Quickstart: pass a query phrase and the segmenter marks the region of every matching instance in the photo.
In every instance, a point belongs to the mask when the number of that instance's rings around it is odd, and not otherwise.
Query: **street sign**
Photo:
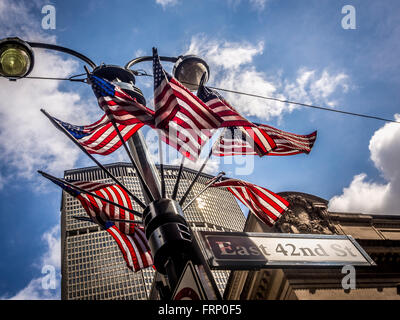
[[[357,242],[351,236],[343,235],[292,234],[272,233],[221,232],[202,231],[196,232],[201,240],[203,252],[212,269],[218,269],[243,270],[265,268],[281,268],[315,266],[321,266],[325,267],[349,265],[364,266],[371,266],[376,264],[373,261]]]
[[[206,295],[200,279],[196,272],[195,268],[191,261],[189,261],[186,266],[179,281],[175,291],[173,295],[173,300],[206,300]]]

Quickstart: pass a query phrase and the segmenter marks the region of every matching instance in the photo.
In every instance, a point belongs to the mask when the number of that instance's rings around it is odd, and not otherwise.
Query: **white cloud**
[[[60,299],[60,295],[53,291],[56,291],[54,290],[43,290],[42,287],[42,278],[36,278],[38,279],[33,279],[25,288],[20,291],[14,296],[10,298],[7,299],[10,300],[58,300]]]
[[[250,0],[250,4],[255,8],[261,10],[263,10],[265,7],[268,0]]]
[[[400,165],[399,167],[400,159],[400,126],[395,123],[388,123],[374,133],[370,141],[369,148],[371,155],[371,159],[376,167],[382,174],[387,182],[382,184],[371,181],[367,181],[367,175],[363,173],[356,175],[348,187],[344,188],[342,194],[334,197],[330,200],[329,207],[330,211],[337,211],[358,212],[376,214],[400,214]],[[395,120],[400,121],[400,115],[395,115]]]
[[[193,36],[187,53],[194,54],[204,57],[208,63],[214,67],[228,69],[237,69],[244,64],[252,62],[254,56],[263,53],[264,43],[261,41],[254,45],[245,42],[243,43],[223,41],[221,40],[213,40],[209,39],[203,35]]]
[[[61,247],[60,230],[60,226],[56,224],[50,231],[43,233],[42,240],[46,242],[48,249],[45,253],[42,258],[42,265],[50,265],[59,270],[61,267]]]
[[[160,5],[165,9],[168,6],[173,6],[177,4],[178,2],[178,0],[156,0],[156,3]]]
[[[186,53],[199,55],[205,59],[210,66],[210,82],[216,87],[284,100],[292,100],[305,103],[321,103],[332,106],[336,103],[331,97],[338,92],[346,92],[349,88],[349,78],[344,72],[330,73],[327,69],[320,72],[302,67],[298,71],[295,81],[282,80],[282,74],[268,75],[264,72],[259,71],[254,62],[254,58],[264,53],[264,42],[260,41],[254,44],[246,42],[231,42],[223,40],[210,39],[203,35],[194,35]],[[279,118],[286,112],[290,112],[296,108],[295,106],[279,102],[230,93],[220,92],[239,111],[245,116],[255,116],[261,119],[269,120],[273,117]]]
[[[220,159],[216,158],[210,158],[207,162],[202,172],[204,173],[211,174],[216,174],[218,171],[220,163]],[[205,157],[201,156],[196,162],[185,159],[184,167],[191,169],[198,171],[201,167],[205,161]],[[171,165],[177,165],[179,166],[181,162],[181,158],[176,158],[171,161],[170,162]]]
[[[3,98],[0,103],[0,149],[2,153],[2,161],[17,169],[17,175],[30,179],[34,174],[35,170],[40,168],[55,173],[72,167],[77,159],[80,151],[69,142],[65,136],[56,130],[40,111],[41,107],[45,109],[51,114],[67,121],[80,124],[84,121],[89,121],[88,116],[78,94],[71,92],[64,92],[59,89],[60,82],[49,80],[41,80],[25,79],[14,82],[10,82],[5,79],[1,79],[0,94]],[[64,60],[53,54],[45,52],[41,52],[36,55],[36,66],[32,75],[45,75],[53,77],[61,77],[69,74],[76,68],[72,60]]]
[[[28,2],[24,1],[2,0],[0,3],[0,28],[2,31],[2,37],[13,37],[17,36],[29,41],[38,41],[55,42],[55,37],[42,32],[40,28],[41,26],[41,16],[34,17],[30,12],[31,9],[36,10],[40,13],[41,7],[38,1],[34,1]]]
[[[319,74],[314,70],[310,70],[306,68],[300,68],[297,73],[297,77],[295,82],[285,82],[284,93],[288,98],[290,100],[309,104],[315,102],[319,102],[329,106],[334,107],[336,102],[330,99],[332,95],[339,91],[345,93],[350,89],[349,76],[343,72],[340,72],[335,74],[331,74],[325,69]]]
[[[56,300],[60,299],[60,280],[61,254],[60,229],[58,225],[43,234],[42,239],[47,245],[47,249],[40,258],[40,262],[38,266],[41,271],[44,270],[43,275],[33,279],[28,284],[28,285],[13,296],[10,297],[4,296],[0,299],[17,300]],[[50,273],[48,272],[49,268],[55,271],[54,275],[55,277],[55,289],[46,287]],[[46,266],[48,269],[41,269]]]
[[[4,97],[0,100],[0,143],[1,161],[8,166],[8,173],[3,173],[3,178],[11,179],[17,177],[32,179],[36,174],[36,169],[42,169],[58,175],[64,170],[73,167],[78,158],[80,151],[68,141],[68,139],[51,124],[40,111],[41,107],[45,109],[51,114],[63,120],[78,124],[87,124],[89,120],[88,103],[81,100],[78,94],[70,91],[65,91],[60,88],[61,81],[45,80],[23,79],[13,82],[0,78],[0,96]],[[2,1],[0,8],[0,28],[5,36],[18,36],[26,40],[35,41],[54,42],[56,38],[47,36],[40,30],[40,19],[30,14],[29,10],[34,4],[27,5],[22,2]],[[66,77],[77,71],[78,63],[73,59],[64,59],[53,52],[36,49],[35,54],[35,66],[30,76]],[[94,106],[91,110],[96,110]]]
[[[269,0],[250,0],[248,1],[252,8],[257,10],[260,11],[264,10],[266,6],[266,5]],[[235,9],[242,1],[243,0],[228,0],[228,4]]]
[[[285,99],[285,96],[281,93],[279,93],[279,84],[272,79],[267,79],[265,73],[257,71],[254,66],[250,66],[239,71],[241,72],[226,72],[223,78],[216,83],[216,87],[220,87],[225,89],[243,92],[263,96],[281,99]],[[224,97],[233,104],[234,107],[245,116],[255,116],[261,119],[269,120],[273,117],[280,117],[282,113],[292,111],[295,107],[274,101],[269,101],[248,96],[221,92]]]

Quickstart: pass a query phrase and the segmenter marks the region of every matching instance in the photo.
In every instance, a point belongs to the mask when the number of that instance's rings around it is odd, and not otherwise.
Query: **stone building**
[[[334,299],[396,299],[400,300],[400,215],[373,215],[328,211],[328,201],[313,195],[296,192],[284,192],[279,194],[290,202],[290,209],[272,228],[262,224],[253,215],[249,214],[243,231],[250,232],[267,232],[351,235],[378,265],[373,267],[356,267],[356,288],[344,290],[342,286],[342,279],[348,274],[340,268],[321,268],[317,267],[277,269],[262,269],[258,271],[235,271],[231,273],[224,295],[224,299],[235,300],[304,300],[317,299],[321,300]]]

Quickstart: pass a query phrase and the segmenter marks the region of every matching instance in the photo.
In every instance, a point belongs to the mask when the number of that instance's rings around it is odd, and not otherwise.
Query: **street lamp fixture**
[[[7,38],[0,41],[0,75],[8,78],[11,80],[15,80],[27,76],[31,71],[33,67],[34,63],[34,56],[33,51],[30,45],[26,42],[18,38]]]
[[[191,91],[197,90],[200,84],[203,74],[205,74],[204,81],[202,82],[206,83],[209,78],[209,73],[210,73],[208,64],[201,58],[195,55],[186,55],[184,56],[175,57],[171,57],[159,56],[160,60],[175,63],[173,69],[172,73],[175,78]],[[129,69],[135,64],[146,61],[152,61],[153,56],[142,56],[144,57],[139,57],[132,60],[127,63],[124,68]]]
[[[194,55],[187,55],[185,56],[180,56],[177,60],[173,68],[173,74],[176,79],[183,84],[189,89],[193,91],[197,90],[200,84],[201,78],[205,72],[204,83],[206,83],[209,77],[209,67],[206,62],[202,59]]]
[[[104,64],[95,68],[92,72],[93,75],[103,78],[117,85],[127,93],[134,98],[143,105],[146,105],[146,101],[144,96],[142,92],[139,88],[135,86],[135,79],[134,72],[131,70],[123,68],[118,66],[112,65],[104,65]]]

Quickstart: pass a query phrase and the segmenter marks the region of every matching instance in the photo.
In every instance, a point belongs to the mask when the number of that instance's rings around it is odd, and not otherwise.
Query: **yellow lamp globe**
[[[23,42],[17,38],[8,38],[0,44],[0,75],[12,79],[21,78],[27,75],[31,70],[33,66],[33,54],[32,50],[29,45]]]

